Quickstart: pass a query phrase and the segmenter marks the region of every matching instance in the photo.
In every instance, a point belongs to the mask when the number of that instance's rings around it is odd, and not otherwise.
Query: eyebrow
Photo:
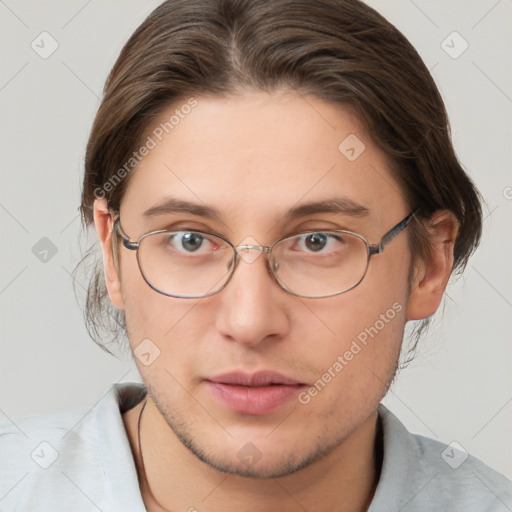
[[[309,215],[321,213],[338,213],[353,217],[359,218],[367,216],[371,212],[368,208],[346,197],[335,197],[320,201],[304,203],[291,209],[284,215],[283,220],[291,220]]]
[[[367,216],[370,213],[368,208],[346,197],[334,197],[322,201],[308,202],[292,208],[283,215],[282,220],[287,221],[314,214],[323,213],[338,213],[353,217],[359,218]],[[168,197],[161,202],[151,207],[143,212],[143,217],[148,218],[166,214],[183,212],[214,220],[220,220],[220,216],[217,211],[209,206],[169,197]]]
[[[183,212],[211,219],[220,220],[218,213],[212,208],[208,207],[208,206],[168,197],[161,202],[151,207],[143,212],[143,216],[147,218],[165,214]]]

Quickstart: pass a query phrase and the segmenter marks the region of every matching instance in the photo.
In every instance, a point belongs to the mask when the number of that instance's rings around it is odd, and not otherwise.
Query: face
[[[120,247],[120,292],[110,291],[115,305],[124,310],[133,351],[144,341],[154,361],[147,365],[135,359],[150,395],[173,432],[195,454],[216,469],[254,477],[285,476],[310,463],[336,447],[372,414],[394,376],[406,318],[410,257],[406,230],[379,255],[372,257],[366,276],[358,286],[343,294],[325,298],[299,298],[282,289],[268,270],[266,256],[263,252],[254,261],[241,259],[229,283],[221,292],[198,300],[164,296],[150,288],[139,271],[135,252]],[[149,231],[161,229],[199,230],[222,235],[235,244],[269,245],[287,234],[310,230],[351,230],[375,243],[410,212],[384,154],[376,148],[355,115],[347,109],[307,96],[282,91],[271,94],[256,92],[230,98],[196,97],[197,103],[159,140],[152,133],[159,124],[168,121],[180,104],[172,105],[148,132],[157,143],[141,161],[130,178],[120,206],[121,226],[133,242]],[[252,375],[265,371],[277,372],[296,384],[269,386],[246,387],[223,384],[222,374],[237,372]],[[185,211],[174,211],[146,217],[142,212],[171,198],[216,210],[216,218]],[[306,203],[325,203],[334,198],[364,206],[367,212],[311,210],[308,214],[291,218],[286,213]],[[256,465],[247,464],[247,455],[261,458]]]

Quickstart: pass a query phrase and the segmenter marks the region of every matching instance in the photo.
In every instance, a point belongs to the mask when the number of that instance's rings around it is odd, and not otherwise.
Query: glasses
[[[248,256],[249,251],[254,250],[267,253],[267,267],[279,285],[288,293],[304,298],[325,298],[345,293],[360,284],[366,274],[371,256],[382,253],[385,247],[406,228],[416,211],[413,211],[383,236],[378,244],[370,244],[362,235],[346,230],[311,230],[285,236],[274,242],[271,246],[243,245],[234,246],[229,240],[218,234],[195,230],[158,230],[143,235],[134,243],[122,229],[119,215],[114,223],[114,230],[122,238],[124,247],[135,251],[140,271],[147,284],[156,291],[164,295],[179,298],[198,298],[210,296],[222,290],[228,284],[241,258],[250,263],[256,259]]]

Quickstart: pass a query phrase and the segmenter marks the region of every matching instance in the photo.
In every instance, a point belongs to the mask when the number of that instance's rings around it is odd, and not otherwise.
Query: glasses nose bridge
[[[268,268],[270,272],[272,272],[270,259],[269,256],[271,252],[273,246],[266,246],[255,244],[241,244],[243,245],[233,246],[237,259],[239,258],[243,260],[247,263],[253,263],[259,256],[250,255],[250,251],[253,250],[257,251],[261,253],[266,253],[266,263]],[[277,269],[277,265],[275,268]]]
[[[257,250],[261,252],[264,252],[269,253],[271,249],[271,247],[270,246],[266,246],[249,244],[244,244],[242,245],[234,246],[235,251],[239,256],[243,256],[240,254],[241,252],[245,253],[249,252],[251,250]]]
[[[270,254],[274,245],[243,244],[241,245],[233,246],[236,256],[236,260],[241,259],[248,263],[254,263],[259,257],[259,255],[255,256],[250,254],[250,250],[258,251],[266,254],[266,264],[269,271],[273,274],[278,267],[278,263],[272,262],[270,259]]]

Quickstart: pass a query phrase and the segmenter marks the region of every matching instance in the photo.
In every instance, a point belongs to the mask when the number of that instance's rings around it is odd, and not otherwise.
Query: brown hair
[[[87,147],[83,188],[80,210],[85,229],[93,223],[93,202],[96,197],[106,197],[110,206],[117,210],[130,177],[118,178],[152,122],[169,104],[194,95],[226,96],[250,89],[268,91],[284,87],[352,108],[364,123],[372,139],[392,160],[396,177],[411,208],[420,208],[408,231],[413,257],[425,259],[429,249],[429,238],[425,227],[430,216],[438,209],[448,209],[460,223],[454,250],[454,271],[462,271],[481,238],[481,197],[459,162],[452,147],[449,124],[443,101],[429,72],[415,49],[398,30],[377,12],[359,0],[175,0],[167,0],[151,13],[130,38],[122,50],[105,84],[103,99],[96,116]],[[106,290],[101,259],[96,258],[88,289],[84,315],[90,336],[105,349],[126,334],[125,314],[112,306]],[[74,271],[95,252],[94,244]],[[417,333],[428,324],[424,321]]]

